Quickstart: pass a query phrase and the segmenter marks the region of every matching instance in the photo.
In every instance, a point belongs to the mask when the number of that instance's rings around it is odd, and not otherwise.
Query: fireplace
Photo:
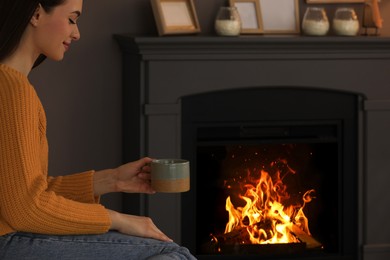
[[[276,259],[284,259],[300,257],[300,259],[357,259],[358,255],[358,152],[358,114],[362,95],[324,89],[263,87],[259,88],[244,88],[191,95],[182,98],[182,155],[191,161],[191,191],[182,195],[182,242],[200,259],[214,259],[238,257],[245,259]]]
[[[217,149],[215,144],[233,147],[234,132],[259,135],[277,136],[269,139],[301,147],[308,146],[317,153],[323,153],[336,164],[332,159],[335,154],[326,150],[333,150],[336,142],[320,143],[321,135],[330,136],[331,130],[350,131],[350,124],[342,123],[346,108],[359,110],[358,145],[354,135],[337,134],[338,158],[343,160],[343,165],[337,162],[339,176],[335,193],[325,196],[337,196],[337,237],[333,242],[336,246],[329,248],[328,241],[320,236],[314,226],[321,219],[311,217],[313,210],[307,212],[312,236],[324,246],[323,252],[314,251],[314,259],[350,259],[358,250],[358,260],[379,260],[390,259],[389,223],[387,218],[390,199],[389,192],[388,155],[390,151],[390,140],[388,136],[390,125],[390,94],[388,69],[390,65],[390,37],[310,37],[285,35],[243,36],[238,37],[192,36],[163,37],[123,35],[114,35],[121,49],[123,61],[123,161],[127,162],[146,155],[157,158],[170,157],[190,157],[193,172],[197,173],[197,147],[204,143],[211,149]],[[192,175],[191,192],[181,194],[155,194],[151,196],[132,194],[123,194],[123,212],[150,216],[159,228],[180,244],[184,244],[195,250],[196,241],[199,225],[194,223],[195,215],[201,212],[198,208],[191,210],[182,200],[196,205],[192,197],[199,187],[199,181]],[[296,90],[313,90],[310,95],[317,93],[324,98],[329,94],[329,99],[324,103],[296,102],[286,97],[268,106],[274,112],[273,117],[261,112],[262,119],[253,119],[253,113],[248,104],[243,104],[239,113],[230,107],[238,107],[233,100],[227,107],[218,106],[219,102],[212,102],[203,108],[195,101],[198,112],[210,117],[203,123],[185,121],[199,131],[200,137],[186,126],[186,138],[182,133],[183,119],[190,119],[181,103],[205,96],[221,100],[211,94],[226,95],[231,91],[236,95],[244,95],[250,86],[253,90],[278,88],[278,86],[294,89],[294,93],[302,93]],[[279,137],[287,129],[287,133],[315,133],[317,137],[310,141],[290,142],[295,135]],[[357,93],[363,93],[365,99],[354,108],[335,102],[340,98],[338,94],[358,99],[363,97]],[[216,130],[218,135],[221,127],[231,130],[226,133],[230,143],[205,140]],[[211,258],[238,259],[233,255],[204,254],[194,251],[201,258]],[[352,174],[357,163],[359,173],[358,188],[346,174]],[[315,208],[322,198],[321,190],[316,190],[316,198],[304,209]],[[261,97],[252,102],[258,104],[264,111],[267,107],[263,106],[269,97],[263,92]],[[354,214],[347,222],[348,215],[354,213],[358,207],[358,231],[354,230],[356,219]],[[253,139],[247,138],[245,145],[259,145]],[[298,172],[293,178],[302,176],[302,169],[291,167]],[[349,154],[345,149],[352,149],[350,144],[359,146]],[[292,258],[288,256],[275,256],[279,260]],[[224,218],[219,225],[222,230],[226,224]],[[230,114],[216,118],[224,110]],[[317,188],[307,184],[302,190]],[[354,202],[357,188],[357,206],[348,202]],[[360,155],[351,162],[357,149]],[[279,117],[280,125],[275,123],[275,114]],[[242,128],[234,124],[246,121]],[[315,109],[301,109],[315,105]],[[188,146],[192,146],[193,151],[189,153]],[[311,259],[307,252],[304,259]],[[319,113],[313,119],[314,111]],[[226,203],[224,196],[220,201]],[[292,197],[296,193],[289,191]]]

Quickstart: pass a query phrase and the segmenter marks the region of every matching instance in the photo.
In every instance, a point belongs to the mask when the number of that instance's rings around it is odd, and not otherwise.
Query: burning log
[[[254,251],[261,250],[257,248],[261,248],[264,252],[266,246],[277,248],[286,247],[290,250],[313,249],[318,249],[322,248],[322,244],[314,238],[309,234],[302,230],[297,224],[291,223],[289,230],[290,233],[300,241],[300,243],[272,244],[252,244],[250,240],[250,236],[248,232],[248,229],[264,230],[264,242],[272,234],[265,233],[266,230],[271,230],[272,222],[271,220],[267,220],[251,225],[247,226],[237,227],[232,231],[224,234],[214,235],[212,240],[208,244],[204,246],[210,249],[215,252],[222,251],[226,252],[226,250],[230,251],[234,249],[235,250],[249,250]]]
[[[306,248],[309,249],[321,248],[322,246],[322,244],[315,239],[310,235],[303,231],[301,228],[294,224],[292,224],[290,232],[294,234],[300,241],[306,243]]]
[[[264,239],[266,239],[266,236],[271,236],[265,232],[271,230],[272,222],[271,220],[264,220],[266,221],[259,222],[255,224],[247,226],[236,227],[233,231],[223,234],[214,236],[216,237],[216,238],[220,243],[233,245],[236,244],[251,244],[250,237],[247,229],[251,229],[264,230],[265,236],[264,234]]]
[[[260,244],[252,244],[249,237],[248,228],[253,228],[266,230],[270,230],[272,223],[271,219],[266,221],[261,222],[248,226],[239,227],[228,233],[213,236],[211,240],[203,244],[202,251],[211,254],[230,254],[247,255],[254,254],[257,256],[271,256],[294,255],[304,253],[307,248],[305,240],[311,242],[311,240],[301,233],[299,232],[300,228],[296,226],[297,230],[296,233],[299,233],[299,237],[294,233],[301,242],[295,243]],[[267,235],[271,237],[271,234]]]

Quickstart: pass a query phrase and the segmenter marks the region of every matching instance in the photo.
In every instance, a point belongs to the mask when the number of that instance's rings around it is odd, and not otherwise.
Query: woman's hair
[[[21,40],[22,36],[37,8],[41,5],[46,12],[50,12],[55,7],[64,3],[67,0],[0,0],[0,61],[10,56],[17,48]],[[46,58],[44,55],[40,55],[36,61],[34,67],[38,65]]]

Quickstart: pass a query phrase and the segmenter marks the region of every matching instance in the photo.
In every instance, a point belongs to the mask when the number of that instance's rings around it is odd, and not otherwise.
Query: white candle
[[[341,35],[349,36],[353,36],[357,34],[359,30],[359,21],[357,20],[350,20],[334,19],[333,22],[333,28],[336,34]]]
[[[327,34],[327,33],[329,29],[329,22],[326,20],[322,20],[318,21],[314,20],[304,20],[302,24],[302,28],[304,33],[308,35],[321,36]]]
[[[217,33],[217,34],[225,36],[236,36],[240,34],[241,26],[241,25],[240,21],[236,20],[223,20],[217,19],[215,22],[215,29]]]

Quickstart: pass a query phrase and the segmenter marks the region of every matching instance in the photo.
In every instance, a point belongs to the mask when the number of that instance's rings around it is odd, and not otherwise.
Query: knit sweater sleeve
[[[64,196],[66,198],[77,201],[81,202],[90,203],[97,203],[100,201],[100,197],[94,195],[93,186],[93,178],[94,170],[69,175],[52,177],[48,177],[48,190],[54,191],[58,195]]]
[[[102,205],[95,203],[92,192],[92,172],[66,177],[52,179],[47,177],[47,154],[45,128],[40,120],[42,111],[41,104],[32,86],[26,81],[13,74],[8,78],[0,73],[0,153],[0,222],[0,229],[49,234],[94,234],[107,232],[110,226],[110,219],[107,211]],[[86,187],[84,194],[80,191]]]

